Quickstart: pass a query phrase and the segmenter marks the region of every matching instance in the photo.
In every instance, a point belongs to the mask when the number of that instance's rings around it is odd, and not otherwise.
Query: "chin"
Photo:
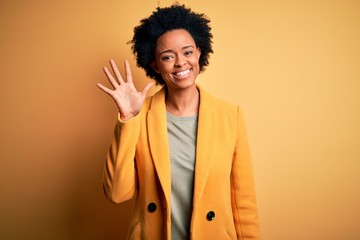
[[[180,82],[176,82],[174,85],[178,88],[182,89],[186,89],[190,88],[194,86],[196,86],[195,83],[195,79],[191,79],[184,81]]]

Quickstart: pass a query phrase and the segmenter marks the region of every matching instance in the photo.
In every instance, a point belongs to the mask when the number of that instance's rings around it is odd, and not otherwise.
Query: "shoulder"
[[[217,114],[221,114],[230,115],[235,114],[236,116],[239,110],[239,106],[235,104],[222,99],[213,95],[206,90],[199,86],[198,87],[200,94],[200,104],[204,107],[209,108],[209,110],[217,112]]]
[[[158,107],[156,106],[165,104],[165,91],[164,87],[163,87],[153,94],[153,95],[146,97],[145,102],[144,100],[143,110],[147,111],[148,110],[152,107]]]

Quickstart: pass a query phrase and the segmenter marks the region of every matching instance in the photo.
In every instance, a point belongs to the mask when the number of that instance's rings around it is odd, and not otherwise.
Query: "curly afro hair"
[[[152,14],[151,16],[140,21],[140,25],[134,28],[134,34],[133,39],[128,43],[132,44],[132,51],[136,58],[137,66],[144,69],[148,77],[156,80],[157,84],[164,85],[165,83],[161,75],[153,70],[150,63],[154,60],[154,57],[157,40],[160,36],[169,31],[176,29],[185,29],[191,34],[197,47],[202,50],[199,61],[200,71],[205,70],[205,66],[209,65],[209,57],[210,53],[213,53],[212,46],[212,40],[211,27],[209,26],[210,20],[203,14],[194,13],[190,8],[186,8],[185,5],[180,5],[176,3],[168,7],[162,8],[158,7]]]

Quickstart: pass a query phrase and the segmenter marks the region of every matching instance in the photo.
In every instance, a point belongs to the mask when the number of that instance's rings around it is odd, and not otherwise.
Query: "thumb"
[[[146,96],[148,91],[149,91],[149,90],[154,84],[154,82],[150,82],[146,84],[141,93],[142,93],[143,96]]]

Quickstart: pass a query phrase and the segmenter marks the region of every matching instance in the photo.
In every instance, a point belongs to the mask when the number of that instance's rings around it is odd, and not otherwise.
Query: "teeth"
[[[181,72],[176,73],[176,76],[182,76],[187,74],[191,71],[189,69]]]

